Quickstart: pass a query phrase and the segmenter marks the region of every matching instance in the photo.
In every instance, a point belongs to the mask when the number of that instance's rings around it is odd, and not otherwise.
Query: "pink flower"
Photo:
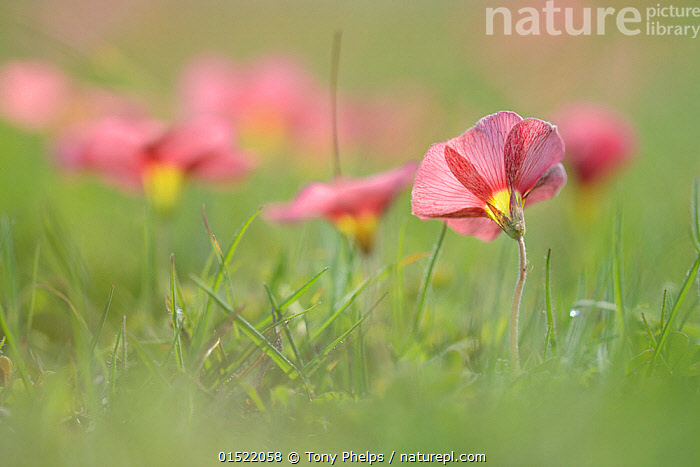
[[[535,118],[524,119],[514,112],[503,111],[482,118],[476,125],[461,135],[446,142],[434,144],[428,151],[418,169],[412,193],[412,213],[422,219],[437,218],[445,220],[450,227],[461,234],[472,235],[486,241],[494,239],[502,230],[515,239],[521,237],[525,231],[523,207],[555,196],[566,181],[566,174],[561,163],[565,148],[555,126]]]
[[[255,146],[275,150],[284,144],[294,143],[304,125],[313,117],[318,108],[313,104],[319,95],[327,96],[326,89],[321,87],[301,63],[288,57],[267,57],[244,67],[236,65],[223,59],[211,58],[197,60],[186,68],[181,81],[181,93],[185,112],[198,114],[213,115],[225,118],[235,125],[243,139]]]
[[[70,94],[70,88],[68,80],[61,70],[49,63],[36,60],[7,62],[0,70],[0,113],[4,118],[21,126],[33,130],[42,129],[54,122],[58,115],[63,111]]]
[[[215,56],[209,56],[196,59],[187,65],[182,72],[180,80],[180,92],[183,108],[183,113],[187,115],[213,115],[228,119],[234,119],[241,111],[241,102],[244,92],[245,78],[243,70],[224,58]]]
[[[145,190],[150,199],[158,206],[166,209],[173,206],[185,177],[216,182],[238,179],[249,172],[254,167],[248,156],[238,151],[235,146],[229,125],[224,121],[210,117],[202,117],[168,128],[160,122],[143,119],[105,118],[65,138],[59,148],[58,157],[65,166],[93,171],[128,189]]]
[[[271,220],[281,222],[294,222],[314,218],[323,218],[331,222],[342,232],[355,240],[364,253],[371,251],[379,216],[383,213],[398,194],[409,184],[415,173],[416,165],[413,161],[402,166],[392,170],[362,178],[337,177],[332,183],[312,183],[306,186],[291,203],[269,205],[266,210],[266,217]]]
[[[578,104],[569,107],[558,113],[556,119],[561,133],[566,143],[567,162],[582,184],[591,184],[603,179],[628,161],[632,154],[635,144],[634,133],[629,122],[607,108],[588,104]]]

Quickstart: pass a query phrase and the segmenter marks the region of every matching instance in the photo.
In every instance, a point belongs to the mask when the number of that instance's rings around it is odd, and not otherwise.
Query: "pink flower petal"
[[[511,130],[522,119],[516,112],[502,111],[483,118],[474,126],[461,135],[446,143],[459,154],[471,163],[494,193],[495,192],[506,188],[506,176],[504,166],[504,148],[507,137]]]
[[[629,160],[634,150],[635,145],[635,135],[631,124],[627,119],[604,107],[590,104],[574,104],[557,113],[555,118],[560,132],[566,143],[566,156],[567,166],[573,170],[577,178],[583,183],[593,183],[605,177]]]
[[[193,176],[205,181],[220,182],[234,181],[246,175],[256,167],[251,156],[243,153],[227,152],[229,153],[222,154],[215,158],[208,158],[196,164],[191,170]]]
[[[435,217],[446,217],[468,208],[484,209],[485,203],[467,190],[464,185],[457,180],[448,166],[445,157],[445,150],[448,143],[443,142],[432,145],[421,163],[416,174],[412,195],[412,213],[423,219]]]
[[[0,71],[0,113],[3,117],[24,127],[34,130],[43,128],[52,122],[65,107],[69,98],[70,86],[67,78],[60,69],[49,63],[38,61],[13,61],[4,65]]]
[[[416,162],[410,161],[400,167],[367,177],[351,179],[343,178],[337,180],[335,185],[337,188],[335,205],[332,214],[344,214],[359,215],[365,213],[381,214],[391,202],[412,180],[416,172]]]
[[[318,217],[325,217],[332,221],[344,215],[356,217],[368,214],[378,216],[384,211],[398,194],[410,183],[416,170],[414,162],[409,162],[395,169],[364,178],[338,178],[330,183],[313,183],[304,188],[292,202],[283,204],[271,204],[266,211],[266,217],[271,220],[289,222]]]
[[[274,203],[267,206],[264,214],[267,219],[279,222],[295,222],[301,220],[320,217],[324,215],[334,203],[335,199],[335,190],[327,184],[323,183],[311,183],[301,190],[294,200],[288,203]]]
[[[144,166],[147,148],[162,134],[162,125],[158,122],[146,120],[140,121],[135,121],[113,118],[106,118],[88,127],[76,131],[71,135],[64,137],[63,141],[59,147],[59,159],[76,168],[80,168],[96,172],[130,189],[140,186],[141,178],[141,172]]]
[[[185,67],[180,78],[180,91],[184,115],[215,115],[230,119],[235,117],[239,113],[244,92],[244,73],[225,58],[215,56],[198,58]]]
[[[226,121],[213,117],[200,117],[174,127],[164,135],[157,145],[156,149],[158,160],[171,163],[186,170],[206,159],[215,159],[229,153],[232,146],[232,128]]]
[[[474,218],[448,219],[446,222],[448,226],[458,233],[464,235],[472,235],[484,241],[490,241],[496,238],[502,230],[493,220],[485,217],[476,217]]]
[[[567,175],[562,164],[558,163],[553,166],[541,177],[533,188],[525,196],[525,200],[524,204],[526,207],[536,203],[556,196],[561,189],[565,184],[567,180]]]
[[[510,189],[516,190],[523,194],[531,190],[542,176],[552,165],[562,161],[564,153],[564,145],[554,125],[531,117],[520,122],[513,127],[507,138],[505,148],[505,168]]]

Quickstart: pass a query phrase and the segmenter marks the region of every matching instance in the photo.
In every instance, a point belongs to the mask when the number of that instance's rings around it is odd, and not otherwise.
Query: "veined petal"
[[[506,188],[506,173],[504,163],[504,149],[508,135],[513,127],[522,121],[522,117],[511,111],[502,111],[483,118],[474,126],[461,135],[448,141],[448,145],[469,162],[494,192]]]
[[[464,235],[472,235],[484,241],[490,241],[496,238],[502,230],[491,218],[478,217],[476,218],[448,219],[446,222],[448,226],[458,233]]]
[[[469,208],[484,209],[485,203],[467,189],[454,175],[448,166],[445,157],[445,149],[448,143],[444,142],[432,145],[420,165],[416,174],[412,195],[412,214],[422,218],[445,217]]]
[[[546,171],[553,165],[562,161],[564,153],[564,144],[554,125],[535,118],[528,118],[515,125],[508,136],[505,147],[505,167],[509,189],[516,190],[523,195],[531,190]]]
[[[524,204],[526,207],[536,203],[556,196],[561,189],[565,184],[567,180],[567,175],[562,164],[558,163],[553,166],[539,179],[534,187],[525,196]]]

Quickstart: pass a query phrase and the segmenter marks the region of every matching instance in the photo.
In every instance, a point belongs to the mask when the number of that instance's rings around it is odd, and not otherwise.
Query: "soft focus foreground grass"
[[[353,332],[309,379],[316,396],[310,403],[302,386],[273,366],[263,377],[256,366],[244,380],[212,392],[197,386],[195,371],[180,374],[171,356],[159,371],[147,368],[142,352],[161,363],[174,336],[164,301],[169,292],[169,254],[174,253],[182,292],[192,314],[202,312],[206,297],[188,276],[200,275],[212,251],[201,218],[201,204],[223,249],[229,244],[238,226],[263,202],[291,197],[309,176],[324,177],[323,164],[284,154],[231,192],[190,187],[170,219],[150,219],[156,247],[151,265],[143,230],[150,218],[144,201],[122,195],[90,178],[65,178],[52,169],[43,139],[3,124],[0,128],[0,210],[11,223],[13,250],[3,249],[1,303],[12,327],[23,328],[34,293],[33,329],[21,336],[11,389],[3,389],[0,428],[3,464],[205,464],[217,462],[219,451],[267,450],[333,452],[482,452],[495,464],[648,464],[697,462],[698,396],[698,282],[692,283],[673,326],[689,337],[673,333],[653,376],[647,374],[649,342],[639,314],[643,311],[657,340],[664,290],[668,290],[667,318],[696,255],[689,234],[692,181],[700,172],[695,127],[700,123],[697,46],[691,39],[601,37],[564,39],[484,37],[482,7],[460,3],[384,3],[372,9],[365,3],[293,8],[277,3],[263,11],[243,2],[204,8],[184,1],[176,12],[165,3],[143,3],[139,20],[121,29],[112,41],[160,83],[171,83],[179,65],[197,50],[214,48],[247,59],[267,50],[294,50],[325,76],[332,32],[340,26],[345,30],[340,86],[390,92],[395,83],[418,82],[433,92],[443,110],[439,126],[425,130],[424,143],[405,159],[419,159],[430,143],[457,135],[487,113],[506,108],[545,119],[569,101],[591,100],[622,109],[636,123],[640,141],[636,163],[587,199],[571,182],[557,198],[527,211],[527,242],[532,269],[525,290],[521,322],[524,375],[513,383],[507,370],[507,312],[516,274],[516,245],[507,237],[488,244],[448,232],[437,262],[419,331],[408,338],[427,257],[404,266],[400,284],[395,271],[369,285],[317,345],[308,345],[301,325],[289,325],[305,359],[322,349],[389,291],[357,333]],[[330,228],[318,222],[291,228],[274,226],[256,218],[243,238],[230,267],[232,295],[247,319],[256,322],[271,313],[264,282],[281,301],[323,268],[332,267],[294,306],[294,313],[321,301],[307,316],[311,327],[322,322],[344,275],[344,245]],[[356,259],[345,291],[357,286],[366,275],[395,262],[403,228],[403,257],[431,251],[440,224],[411,218],[408,194],[403,195],[382,222],[378,251],[368,262]],[[32,282],[36,249],[40,248],[36,281],[67,294],[94,333],[112,284],[116,288],[96,355],[88,356],[66,304]],[[552,248],[551,285],[558,345],[545,362],[544,264],[548,248]],[[47,55],[61,62],[66,57],[25,30],[1,38],[14,55]],[[625,307],[631,344],[620,354],[614,311],[573,306],[579,299],[615,303],[618,298]],[[173,90],[166,84],[151,87],[128,68],[110,71],[132,87],[146,89],[167,113]],[[366,174],[393,164],[379,155],[344,153],[346,173]],[[622,297],[616,297],[613,276],[615,218],[620,212]],[[359,341],[364,345],[368,383],[364,394],[351,395],[357,376]],[[123,316],[127,317],[127,367],[112,355]],[[49,372],[29,395],[16,369],[22,360],[37,383],[40,367]],[[251,341],[231,330],[224,339],[233,351],[242,351]],[[76,46],[88,57],[100,56],[100,43]],[[173,30],[191,39],[173,48]],[[283,354],[294,358],[288,340]]]

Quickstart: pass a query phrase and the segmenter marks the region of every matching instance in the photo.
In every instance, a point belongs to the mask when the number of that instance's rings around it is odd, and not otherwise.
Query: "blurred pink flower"
[[[244,145],[255,147],[269,153],[279,152],[282,148],[289,149],[306,157],[325,156],[330,152],[332,144],[331,112],[328,86],[319,82],[299,60],[285,56],[268,56],[246,65],[236,64],[219,57],[206,57],[195,60],[184,68],[180,82],[180,92],[184,115],[214,115],[228,119],[236,128]],[[417,128],[423,127],[425,115],[430,113],[432,102],[426,94],[410,88],[411,99],[406,99],[403,92],[400,97],[338,96],[337,120],[339,141],[342,148],[365,150],[384,155],[404,155],[411,145],[417,143]]]
[[[244,72],[231,62],[222,57],[212,56],[196,58],[184,68],[180,76],[179,90],[184,114],[189,115],[193,114],[197,115],[206,114],[213,115],[233,120],[241,111],[241,100],[244,93]]]
[[[28,129],[35,130],[42,129],[53,123],[64,109],[70,94],[70,86],[67,78],[61,70],[50,63],[37,60],[18,60],[5,63],[0,70],[0,114],[9,121]]]
[[[316,107],[310,103],[316,102],[316,96],[321,92],[325,93],[303,64],[291,58],[274,56],[263,58],[244,67],[238,66],[224,59],[211,57],[196,60],[186,67],[182,75],[180,89],[185,113],[214,115],[228,119],[236,126],[242,138],[248,143],[266,149],[278,149],[282,145],[295,141],[303,124],[309,120],[309,114],[316,111]]]
[[[555,196],[566,182],[566,174],[561,163],[565,148],[555,126],[535,118],[524,119],[514,112],[503,111],[482,118],[476,125],[461,135],[446,142],[434,144],[428,151],[418,169],[412,193],[412,213],[422,219],[441,218],[458,233],[475,236],[486,241],[494,239],[502,230],[517,240],[525,231],[523,207]]]
[[[272,204],[267,207],[265,214],[268,219],[280,222],[294,222],[314,218],[323,218],[334,224],[341,232],[354,239],[363,252],[368,253],[372,250],[374,237],[379,217],[388,207],[397,195],[409,184],[415,173],[416,167],[415,162],[409,162],[400,167],[364,178],[337,177],[332,183],[315,182],[308,185],[291,202],[282,204]]]
[[[337,120],[339,141],[341,149],[369,152],[383,158],[395,157],[405,161],[405,155],[419,146],[423,130],[433,122],[425,120],[427,115],[433,115],[437,112],[431,99],[426,95],[415,90],[406,93],[403,98],[383,95],[342,96],[338,98]],[[332,133],[330,103],[327,93],[317,96],[315,102],[308,102],[309,110],[302,119],[298,133],[298,150],[308,155],[327,156],[331,149],[331,137]]]
[[[63,139],[58,150],[59,161],[63,166],[96,172],[125,188],[135,190],[144,190],[154,203],[168,209],[176,199],[184,178],[189,177],[206,181],[219,182],[235,180],[247,174],[253,167],[251,159],[235,147],[230,127],[225,121],[211,117],[202,117],[168,128],[162,123],[155,120],[115,118],[110,116],[77,131]]]
[[[592,184],[603,179],[628,161],[632,155],[635,145],[635,136],[629,121],[607,108],[590,104],[577,104],[568,107],[557,113],[555,120],[566,144],[566,160],[568,165],[582,184]]]

